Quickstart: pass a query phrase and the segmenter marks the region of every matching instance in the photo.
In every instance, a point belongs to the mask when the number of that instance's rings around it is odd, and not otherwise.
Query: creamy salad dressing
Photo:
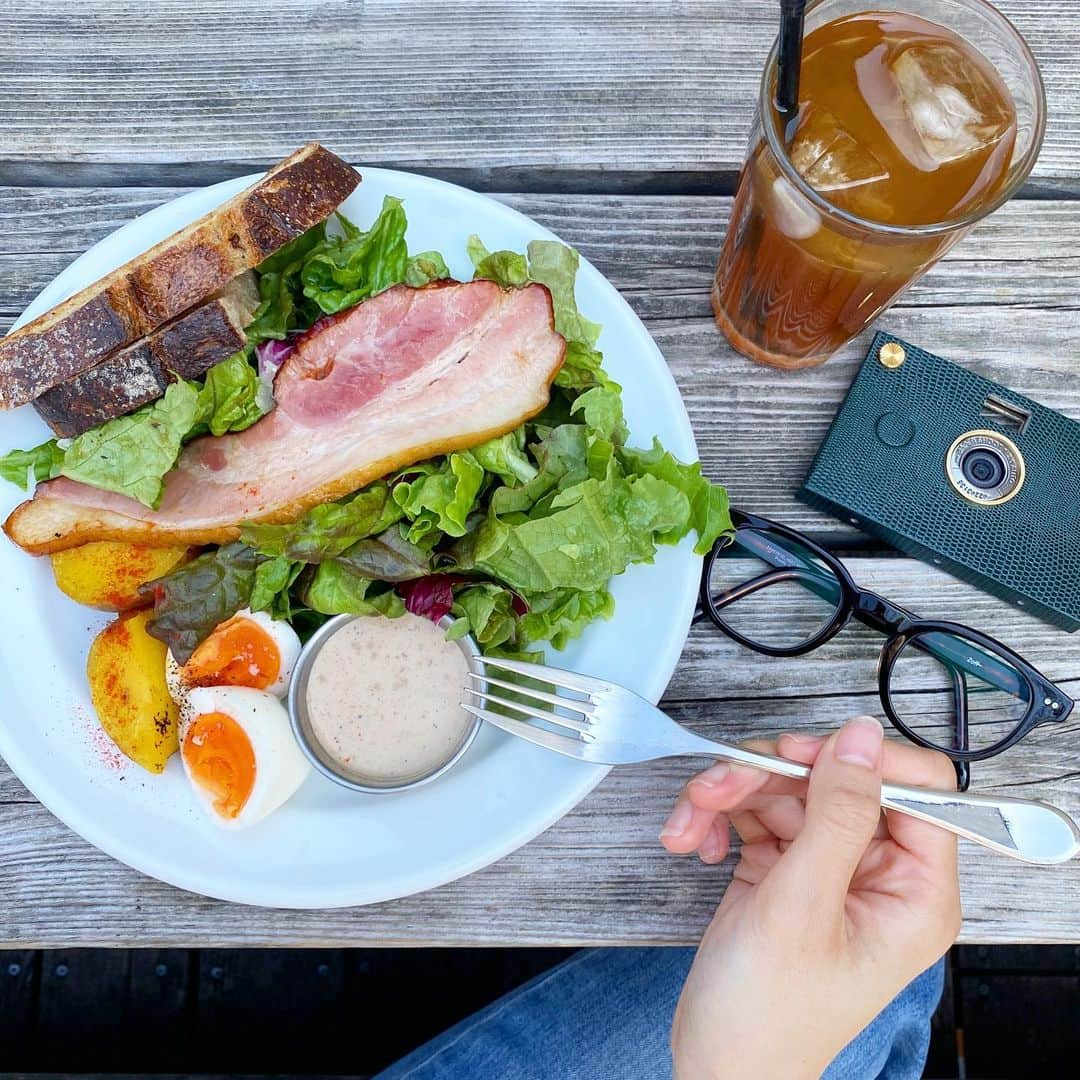
[[[437,769],[455,753],[474,723],[460,707],[468,664],[459,645],[445,641],[444,631],[425,618],[408,615],[394,619],[377,617],[353,619],[328,638],[315,656],[307,682],[306,703],[312,735],[342,768],[361,781],[399,782],[421,777]]]

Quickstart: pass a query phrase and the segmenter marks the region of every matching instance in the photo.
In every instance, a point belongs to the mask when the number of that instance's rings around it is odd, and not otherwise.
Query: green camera
[[[869,532],[908,553],[933,563],[1068,630],[1080,630],[1080,424],[971,371],[886,334],[878,332],[799,494],[806,501]]]

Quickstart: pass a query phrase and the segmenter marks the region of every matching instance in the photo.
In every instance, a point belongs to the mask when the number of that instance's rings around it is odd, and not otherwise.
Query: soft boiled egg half
[[[245,609],[214,629],[183,666],[177,663],[169,651],[166,655],[166,680],[170,693],[180,708],[180,755],[186,773],[199,800],[216,822],[228,828],[249,827],[277,809],[296,792],[310,772],[310,765],[294,740],[287,711],[279,699],[286,691],[302,646],[289,624]]]
[[[216,822],[228,828],[241,828],[257,823],[282,805],[297,791],[310,772],[310,765],[292,736],[286,709],[275,696],[259,689],[235,686],[196,687],[187,692],[182,714],[180,751],[183,767],[200,802]]]
[[[274,620],[266,613],[244,609],[217,627],[195,650],[185,665],[177,665],[171,654],[167,654],[166,676],[170,693],[179,705],[187,691],[195,687],[218,686],[240,686],[263,690],[281,697],[286,693],[293,670],[301,651],[301,642],[288,622]]]

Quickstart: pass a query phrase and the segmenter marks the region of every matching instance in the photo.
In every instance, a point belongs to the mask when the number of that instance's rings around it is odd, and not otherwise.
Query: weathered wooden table
[[[872,547],[862,535],[795,502],[793,495],[866,347],[866,335],[817,371],[782,375],[734,355],[715,329],[707,300],[761,69],[773,32],[775,0],[515,2],[511,0],[83,0],[4,3],[0,25],[0,332],[76,254],[127,220],[186,189],[265,166],[309,139],[319,139],[353,163],[418,170],[493,193],[573,242],[626,295],[661,347],[683,392],[708,474],[728,485],[736,505],[779,518],[843,549],[858,580],[924,615],[961,619],[999,635],[1056,680],[1080,689],[1080,641],[917,562]],[[306,913],[251,909],[205,900],[142,877],[96,851],[58,822],[0,764],[0,943],[149,945],[694,943],[708,920],[730,872],[662,854],[656,836],[690,764],[677,762],[619,770],[549,832],[487,870],[427,894],[368,908]],[[1080,12],[1072,0],[1001,0],[1041,62],[1051,107],[1040,165],[1020,197],[982,225],[880,324],[1080,419],[1074,331],[1080,326]],[[854,628],[809,659],[770,662],[707,630],[694,630],[665,699],[672,715],[703,732],[739,738],[797,728],[828,729],[857,711],[879,711],[874,673],[880,638]],[[1080,941],[1080,862],[1056,870],[1028,867],[964,846],[962,859],[967,941]],[[1080,815],[1079,720],[974,768],[978,790],[1042,797]]]

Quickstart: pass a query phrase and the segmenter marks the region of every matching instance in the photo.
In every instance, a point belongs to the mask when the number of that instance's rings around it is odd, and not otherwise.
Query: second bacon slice
[[[274,411],[245,432],[191,442],[168,477],[159,509],[151,510],[131,499],[61,478],[40,485],[34,497],[13,511],[4,527],[12,540],[31,553],[42,554],[97,540],[124,540],[154,544],[221,544],[237,537],[241,522],[288,522],[316,504],[339,498],[388,473],[435,455],[469,447],[515,428],[547,405],[551,383],[562,363],[566,343],[555,331],[550,294],[539,284],[508,292],[490,281],[439,284],[420,289],[398,286],[316,326],[303,337],[276,377]]]

